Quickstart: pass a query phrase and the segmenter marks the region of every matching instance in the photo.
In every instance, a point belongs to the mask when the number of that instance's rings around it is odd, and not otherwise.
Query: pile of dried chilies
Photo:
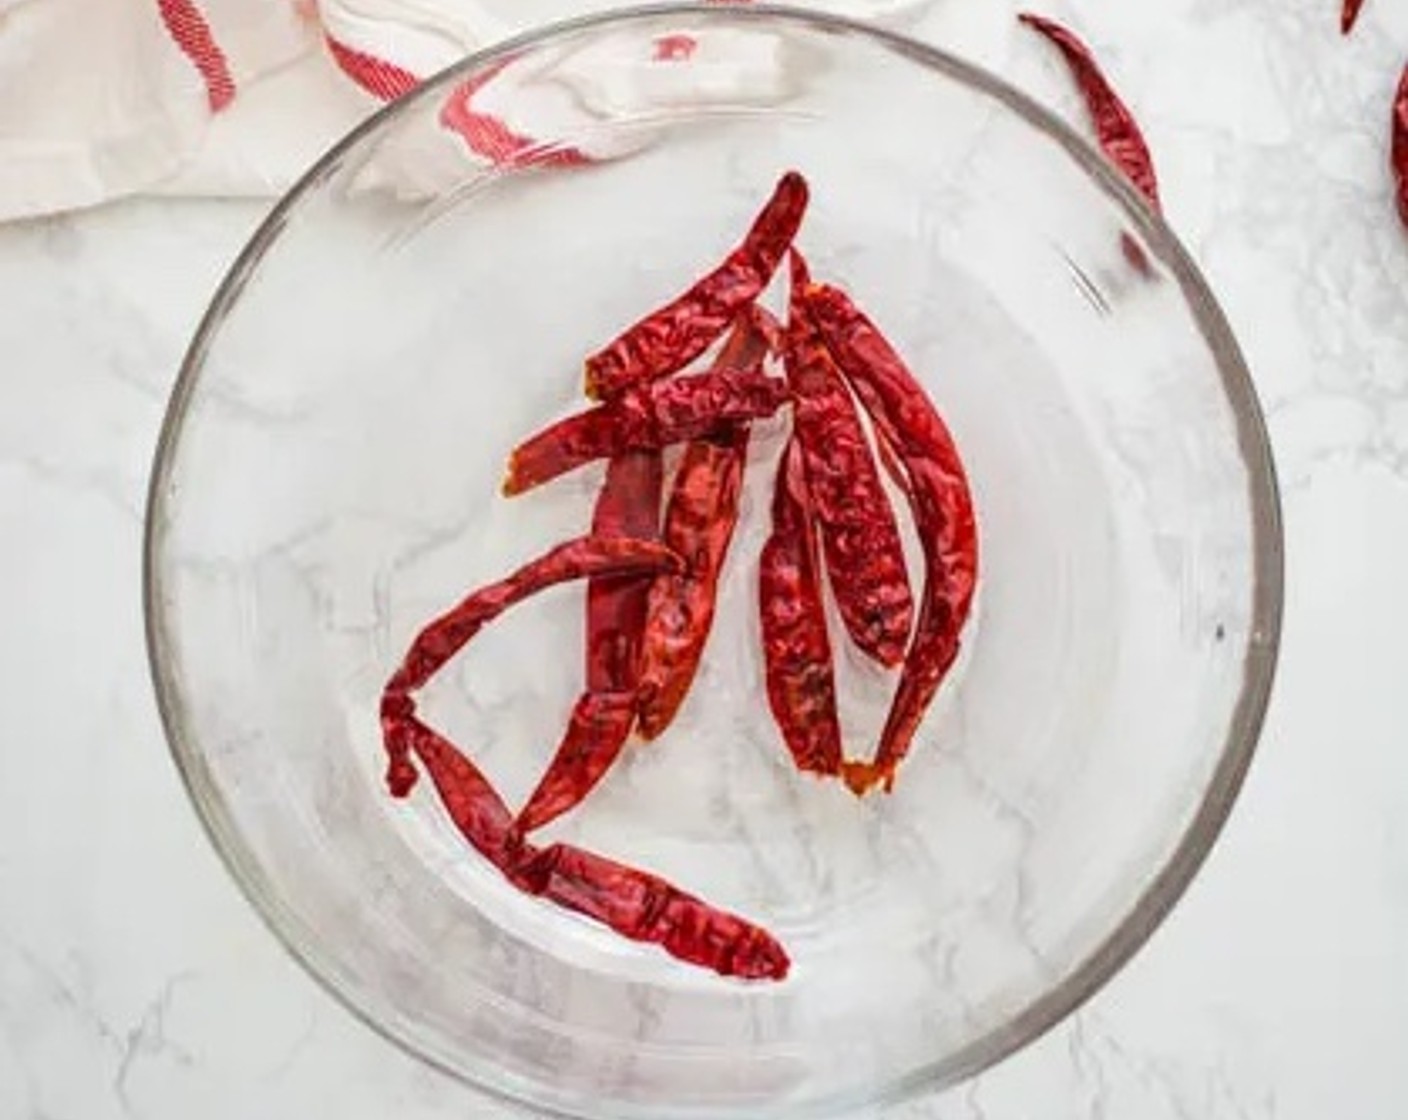
[[[892,787],[897,768],[955,656],[977,578],[977,545],[971,498],[957,449],[933,403],[877,328],[839,287],[813,282],[794,243],[809,198],[805,180],[796,172],[785,174],[738,248],[689,290],[632,326],[586,362],[586,390],[598,405],[551,426],[514,449],[504,485],[506,495],[520,494],[591,461],[607,462],[588,535],[556,547],[495,584],[479,589],[422,630],[385,688],[380,710],[391,794],[406,797],[424,768],[461,835],[519,888],[723,975],[781,980],[791,962],[770,933],[682,891],[657,876],[566,844],[533,845],[527,836],[578,804],[610,768],[633,731],[651,741],[666,731],[690,688],[712,625],[719,582],[737,520],[751,423],[790,408],[793,424],[775,473],[770,534],[760,556],[759,605],[768,702],[797,768],[843,781],[856,794]],[[499,613],[549,586],[586,579],[586,683],[548,770],[516,815],[466,755],[418,719],[412,695]],[[1152,156],[1136,120],[1076,34],[1044,17],[1025,12],[1019,19],[1059,48],[1081,92],[1102,150],[1157,211],[1162,207]],[[843,626],[855,646],[880,666],[900,669],[897,689],[876,750],[869,760],[847,759],[843,750],[823,584],[828,582]],[[1405,68],[1394,99],[1391,156],[1400,215],[1408,225],[1408,72]],[[922,548],[924,580],[916,605],[882,469],[906,500]],[[787,258],[791,293],[785,325],[757,302]],[[663,450],[684,445],[666,496]],[[674,378],[723,338],[708,369]],[[1343,0],[1341,28],[1351,31],[1363,0]],[[785,377],[767,372],[780,358]]]
[[[566,844],[536,845],[527,836],[579,803],[610,768],[633,731],[652,741],[669,727],[695,676],[711,628],[721,575],[735,528],[752,422],[790,409],[792,425],[775,475],[771,533],[760,555],[759,603],[768,701],[787,748],[799,769],[843,781],[856,794],[891,788],[921,720],[957,654],[978,574],[976,530],[969,488],[955,444],[935,407],[885,337],[840,288],[813,281],[794,243],[809,197],[802,175],[785,174],[738,248],[685,293],[635,324],[586,362],[586,389],[597,405],[548,427],[513,450],[503,492],[518,495],[590,461],[607,463],[588,535],[558,546],[502,580],[474,592],[420,632],[384,690],[380,711],[392,795],[405,798],[425,769],[458,831],[517,887],[721,974],[754,979],[783,979],[790,960],[774,936],[647,873]],[[514,814],[468,757],[417,718],[413,695],[494,617],[540,590],[572,579],[586,579],[585,687],[548,769],[520,812]],[[848,760],[843,751],[821,570],[823,566],[842,625],[858,650],[881,666],[900,670],[891,709],[872,758]],[[925,570],[916,604],[882,468],[909,506]],[[791,291],[785,325],[757,302],[787,258]],[[674,378],[720,339],[724,342],[705,370]],[[662,451],[683,444],[667,495]],[[779,358],[784,377],[768,371]]]

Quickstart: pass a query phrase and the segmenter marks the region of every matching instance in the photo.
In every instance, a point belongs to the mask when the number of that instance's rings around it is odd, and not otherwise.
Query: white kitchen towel
[[[461,57],[530,26],[609,5],[565,0],[0,0],[0,220],[50,213],[141,192],[211,195],[270,195],[283,190],[319,153],[372,109]],[[612,69],[623,77],[608,88],[587,84],[536,108],[519,87],[514,112],[540,113],[556,132],[563,123],[555,114],[617,108],[637,91],[658,100],[687,67],[709,66],[711,80],[739,95],[763,96],[784,86],[766,46],[748,36],[719,36],[715,41],[657,42],[649,55]],[[535,157],[532,130],[496,111],[495,102],[509,104],[509,85],[523,77],[504,71],[458,89],[440,116],[445,128],[457,135],[465,158],[499,162]],[[932,0],[812,0],[806,5],[896,25],[912,17]],[[617,148],[557,151],[550,158],[567,162],[621,155]]]

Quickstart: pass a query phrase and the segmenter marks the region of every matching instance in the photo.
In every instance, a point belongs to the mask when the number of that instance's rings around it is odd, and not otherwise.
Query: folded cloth
[[[0,0],[0,221],[88,206],[133,193],[258,196],[280,193],[330,144],[382,102],[406,92],[443,67],[531,25],[580,13],[589,8],[556,0]],[[722,32],[701,42],[687,37],[659,41],[645,57],[621,60],[609,89],[585,78],[590,67],[556,59],[551,81],[503,67],[457,89],[441,110],[441,124],[458,136],[464,158],[494,163],[550,159],[563,162],[617,157],[633,145],[605,137],[547,151],[536,142],[531,122],[555,136],[634,102],[668,103],[672,83],[698,91],[700,75],[679,69],[709,67],[709,89],[757,99],[786,86],[769,37]],[[932,0],[813,0],[810,6],[894,24],[912,18]]]

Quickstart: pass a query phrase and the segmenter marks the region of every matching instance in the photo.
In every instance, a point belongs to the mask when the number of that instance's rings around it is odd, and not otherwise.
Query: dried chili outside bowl
[[[594,17],[525,37],[467,61],[372,119],[330,152],[278,206],[229,273],[191,347],[164,428],[151,488],[146,569],[151,660],[170,743],[201,815],[235,876],[280,938],[348,1007],[405,1048],[491,1092],[562,1115],[623,1118],[821,1115],[918,1094],[972,1075],[1034,1038],[1093,993],[1142,943],[1188,883],[1227,815],[1252,753],[1272,677],[1280,609],[1281,546],[1272,468],[1248,372],[1214,299],[1182,248],[1098,155],[1045,111],[985,73],[928,47],[840,20],[758,8],[664,8]],[[403,803],[383,792],[378,692],[417,628],[461,595],[586,529],[602,470],[591,466],[511,502],[497,495],[505,453],[530,432],[581,407],[581,359],[723,256],[786,168],[806,174],[813,198],[799,238],[816,278],[845,287],[887,333],[951,425],[971,478],[981,531],[982,580],[962,659],[926,718],[892,795],[864,799],[796,772],[771,722],[763,690],[754,594],[785,416],[754,426],[736,536],[697,681],[667,734],[627,752],[587,800],[544,833],[653,871],[768,928],[793,959],[786,981],[741,983],[686,966],[516,890],[459,839],[426,781]],[[581,686],[582,588],[572,584],[529,599],[484,632],[418,698],[419,710],[519,805],[541,774]],[[833,624],[848,750],[872,746],[894,679],[856,654]]]

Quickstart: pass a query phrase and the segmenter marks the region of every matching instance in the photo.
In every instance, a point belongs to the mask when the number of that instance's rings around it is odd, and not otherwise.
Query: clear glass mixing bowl
[[[833,1111],[953,1082],[999,1059],[1079,1005],[1140,945],[1186,885],[1224,820],[1252,753],[1272,675],[1280,610],[1281,546],[1272,468],[1248,372],[1211,294],[1177,241],[1088,147],[1030,100],[968,64],[883,31],[797,12],[712,7],[639,10],[552,27],[470,59],[369,121],[324,158],[278,206],[229,273],[193,343],[171,404],[152,479],[146,576],[151,663],[173,751],[217,847],[273,929],[320,980],[390,1039],[481,1086],[548,1110],[589,1117],[783,1116]],[[556,834],[647,868],[770,927],[796,962],[786,983],[743,985],[689,968],[513,890],[454,834],[427,782],[404,804],[385,796],[376,709],[379,688],[419,624],[467,591],[585,528],[598,470],[509,502],[496,491],[512,443],[579,402],[581,357],[721,257],[784,168],[806,173],[815,199],[800,238],[817,276],[843,282],[905,353],[957,433],[974,484],[985,567],[964,658],[924,724],[895,793],[863,801],[793,771],[762,697],[754,592],[782,420],[758,429],[740,525],[701,677],[671,734],[627,755]],[[517,803],[537,780],[581,683],[581,586],[534,598],[483,635],[427,693],[426,711]],[[872,738],[888,686],[846,656],[847,733],[859,745]]]

